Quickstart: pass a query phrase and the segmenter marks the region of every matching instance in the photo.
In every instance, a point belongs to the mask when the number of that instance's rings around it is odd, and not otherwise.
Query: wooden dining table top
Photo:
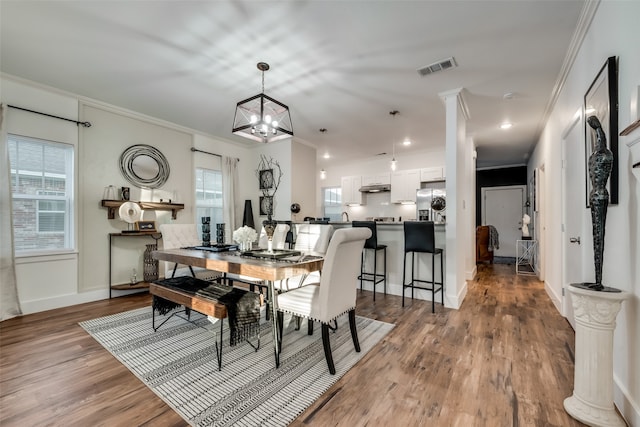
[[[154,259],[213,270],[228,273],[243,275],[264,280],[275,281],[322,270],[323,259],[318,257],[309,257],[309,260],[298,256],[299,261],[291,260],[282,260],[244,256],[235,251],[221,252],[213,252],[195,249],[180,249],[155,250],[151,255]]]

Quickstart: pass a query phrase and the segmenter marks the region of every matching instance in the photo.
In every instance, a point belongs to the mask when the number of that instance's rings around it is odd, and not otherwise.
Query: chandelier
[[[236,108],[232,133],[255,141],[267,143],[291,137],[293,136],[293,132],[290,114],[288,107],[284,104],[264,94],[264,72],[270,69],[269,64],[262,62],[258,62],[257,67],[262,73],[262,93],[251,97],[245,100],[238,102]]]

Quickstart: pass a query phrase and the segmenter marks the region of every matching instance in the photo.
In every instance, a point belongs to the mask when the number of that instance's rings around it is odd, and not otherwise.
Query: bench
[[[225,303],[214,297],[197,293],[197,291],[214,287],[219,291],[227,287],[222,285],[187,276],[156,281],[150,284],[149,291],[154,298],[152,321],[152,326],[155,332],[171,318],[175,316],[195,324],[190,318],[190,311],[194,310],[200,313],[220,320],[219,340],[215,342],[218,365],[218,370],[221,370],[222,364],[223,332],[223,321],[230,316],[230,307]],[[184,311],[174,311],[156,327],[156,306],[158,302],[157,297],[176,305],[184,306]],[[258,332],[257,346],[246,339],[256,352],[260,345],[260,337]],[[250,293],[247,291],[228,287],[233,293]],[[181,313],[185,313],[187,318],[180,316]],[[255,295],[259,302],[259,297],[251,292],[250,295]]]

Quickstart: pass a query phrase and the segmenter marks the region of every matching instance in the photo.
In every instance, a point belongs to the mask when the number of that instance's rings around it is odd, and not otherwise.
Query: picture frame
[[[595,132],[587,123],[588,117],[595,115],[599,120],[605,133],[608,147],[613,154],[612,170],[606,186],[609,193],[609,204],[618,204],[619,193],[618,188],[619,179],[618,138],[618,94],[617,61],[616,56],[610,56],[597,74],[584,96],[584,103],[583,116],[585,132],[585,192],[586,207],[590,208],[589,197],[592,187],[589,171],[588,162],[596,144],[596,137]]]
[[[140,232],[156,232],[156,228],[155,221],[138,221],[134,224],[136,224],[136,230]]]
[[[259,209],[260,215],[263,216],[269,215],[271,213],[272,215],[273,205],[273,197],[271,196],[260,196],[259,201],[260,208]]]
[[[264,170],[260,170],[259,173],[259,187],[261,190],[273,188],[274,184],[274,180],[273,169],[266,169]]]

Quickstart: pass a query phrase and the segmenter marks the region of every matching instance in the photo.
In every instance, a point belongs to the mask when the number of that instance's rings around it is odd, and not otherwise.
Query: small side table
[[[536,240],[516,240],[516,273],[519,275],[536,275],[535,267],[536,263],[537,249],[538,245]]]

